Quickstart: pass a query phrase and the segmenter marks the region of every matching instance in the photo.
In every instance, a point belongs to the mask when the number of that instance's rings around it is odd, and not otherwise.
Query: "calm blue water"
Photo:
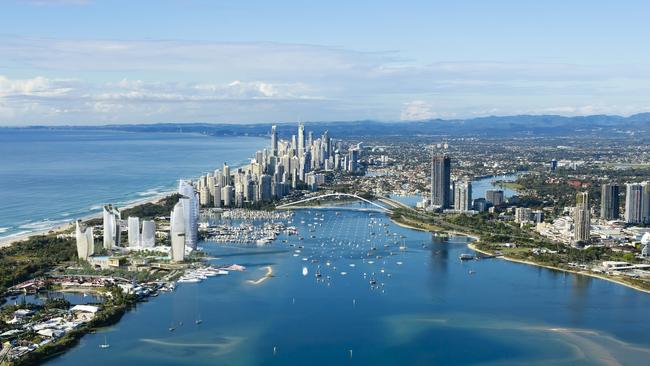
[[[498,181],[516,181],[518,174],[507,174],[498,176],[485,178],[472,181],[472,198],[484,198],[486,190],[491,189],[500,189],[504,191],[504,196],[508,198],[518,193],[516,191],[508,188],[502,188],[492,183]]]
[[[504,191],[505,197],[510,197],[518,193],[516,191],[508,188],[502,188],[492,183],[496,181],[515,181],[517,177],[517,174],[509,174],[492,177],[479,179],[472,181],[472,198],[485,198],[485,192],[489,189],[500,189]],[[423,196],[419,195],[407,196],[392,195],[391,198],[410,206],[415,207],[417,203],[423,199]]]
[[[232,166],[240,165],[257,150],[269,144],[265,139],[244,137],[212,137],[195,134],[167,133],[135,133],[99,130],[53,130],[11,129],[1,128],[0,133],[0,228],[0,237],[40,230],[93,213],[99,212],[104,203],[123,203],[152,196],[175,188],[179,178],[191,178],[220,167],[226,161]]]
[[[279,241],[265,247],[243,247],[204,243],[205,249],[216,258],[214,264],[242,263],[248,270],[194,284],[180,284],[174,293],[163,295],[141,304],[110,329],[85,336],[77,347],[60,357],[50,361],[48,365],[80,365],[92,360],[94,365],[484,365],[593,365],[606,364],[645,365],[650,354],[650,325],[645,320],[650,304],[650,296],[607,282],[494,259],[460,262],[458,255],[468,251],[465,238],[435,239],[428,234],[398,227],[382,215],[359,212],[302,210],[293,218],[305,240],[290,236],[286,244]],[[272,266],[274,277],[258,285],[247,282],[262,277],[266,266]],[[106,335],[111,346],[108,350],[98,348]],[[407,251],[398,250],[402,234]],[[309,232],[308,223],[317,223],[315,232]],[[370,277],[376,278],[378,287],[371,286]],[[320,281],[314,275],[319,268],[322,276]],[[196,318],[203,319],[203,324],[195,325]],[[177,328],[174,332],[167,331],[171,324]]]

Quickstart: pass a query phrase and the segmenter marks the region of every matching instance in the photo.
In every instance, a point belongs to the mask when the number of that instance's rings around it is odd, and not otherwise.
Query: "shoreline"
[[[477,243],[480,239],[476,236],[472,234],[467,233],[454,230],[443,230],[445,229],[439,231],[447,233],[456,236],[461,236],[468,237],[472,239]],[[418,227],[408,225],[408,224],[400,222],[396,220],[389,216],[392,222],[399,226],[406,228],[408,228],[414,230],[428,232],[432,232],[432,231]],[[486,254],[488,253],[483,253]]]
[[[497,256],[494,254],[484,250],[478,249],[475,244],[475,241],[467,244],[470,249],[483,254],[492,256],[497,259],[502,259],[510,262],[528,265],[558,271],[595,278],[607,281],[633,289],[642,292],[650,294],[650,290],[645,289],[635,285],[607,276],[595,273],[568,269],[552,266],[506,256]]]
[[[493,253],[477,248],[476,244],[478,243],[480,239],[474,235],[457,231],[449,231],[445,230],[445,232],[451,235],[457,235],[473,238],[472,242],[467,243],[467,247],[472,250],[498,259],[502,259],[510,262],[528,265],[577,275],[581,275],[608,281],[615,284],[621,285],[634,290],[650,294],[650,290],[607,276],[601,275],[596,273],[579,271],[542,264],[530,261],[513,258],[505,256],[497,256]],[[412,227],[406,224],[398,222],[391,218],[391,221],[402,227],[420,231],[431,231],[416,227]]]
[[[0,238],[0,248],[8,247],[16,243],[27,240],[34,236],[41,236],[51,234],[59,234],[74,228],[77,220],[85,221],[102,217],[102,213],[98,212],[72,219],[69,222],[58,224],[49,228],[34,231],[17,235]],[[137,206],[149,203],[154,203],[174,193],[176,191],[166,191],[147,198],[144,198],[132,201],[119,208],[122,209],[128,209]]]
[[[11,246],[13,244],[27,240],[33,236],[39,236],[51,234],[60,234],[75,227],[75,221],[80,220],[85,221],[102,217],[102,211],[95,213],[90,213],[86,215],[69,220],[68,222],[55,224],[51,227],[24,233],[12,234],[0,238],[0,249]],[[177,192],[174,188],[148,197],[138,198],[128,201],[121,206],[120,209],[128,209],[137,206],[149,203],[154,203],[168,196]],[[237,163],[231,167],[235,169],[245,166],[245,162]]]

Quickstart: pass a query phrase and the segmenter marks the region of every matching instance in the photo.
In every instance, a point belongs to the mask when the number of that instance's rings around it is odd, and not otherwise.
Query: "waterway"
[[[472,199],[481,198],[485,198],[486,191],[490,189],[499,189],[504,191],[505,198],[511,197],[517,194],[515,190],[508,188],[503,188],[496,184],[496,181],[514,181],[518,178],[518,173],[508,174],[472,180]],[[391,198],[414,208],[418,202],[422,201],[423,195],[392,195]]]
[[[46,364],[51,365],[81,365],[91,361],[95,365],[385,365],[644,365],[650,357],[650,325],[645,319],[650,303],[650,296],[606,281],[498,260],[459,261],[459,254],[472,252],[465,247],[469,239],[462,237],[443,239],[395,225],[380,213],[312,209],[296,211],[292,224],[299,228],[301,236],[280,236],[278,241],[264,247],[202,243],[216,264],[240,264],[248,267],[246,271],[208,279],[198,284],[179,284],[175,292],[152,299],[126,314],[117,325],[97,333],[84,336],[77,347]],[[274,276],[256,285],[250,282],[266,276],[269,265]],[[106,336],[111,346],[108,350],[98,348]]]

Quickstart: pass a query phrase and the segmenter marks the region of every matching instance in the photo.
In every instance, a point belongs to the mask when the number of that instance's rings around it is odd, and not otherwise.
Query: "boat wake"
[[[212,356],[218,356],[226,354],[233,351],[243,340],[243,337],[230,336],[226,337],[221,337],[212,342],[208,343],[190,342],[192,341],[184,342],[172,341],[159,339],[145,338],[139,340],[142,342],[154,346],[160,346],[161,350],[165,350],[167,352],[174,349],[195,350],[191,352],[194,352],[202,350],[209,352]]]

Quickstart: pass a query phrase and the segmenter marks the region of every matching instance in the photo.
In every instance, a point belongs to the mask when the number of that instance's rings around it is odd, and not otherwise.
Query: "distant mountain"
[[[459,119],[449,120],[437,119],[418,121],[383,122],[370,120],[360,121],[339,121],[305,122],[305,126],[317,136],[329,129],[331,136],[359,137],[364,136],[402,136],[425,135],[450,136],[483,136],[487,137],[506,136],[563,136],[580,135],[625,136],[632,132],[636,134],[650,132],[650,113],[642,113],[626,117],[611,115],[597,115],[573,117],[550,115],[491,116],[469,119]],[[67,128],[108,129],[137,132],[187,132],[221,136],[243,135],[254,136],[269,136],[271,123],[241,124],[183,123],[166,123],[160,124],[115,125],[95,126],[64,126],[52,127],[34,126],[29,128]],[[277,123],[279,136],[286,138],[297,132],[297,123]]]

